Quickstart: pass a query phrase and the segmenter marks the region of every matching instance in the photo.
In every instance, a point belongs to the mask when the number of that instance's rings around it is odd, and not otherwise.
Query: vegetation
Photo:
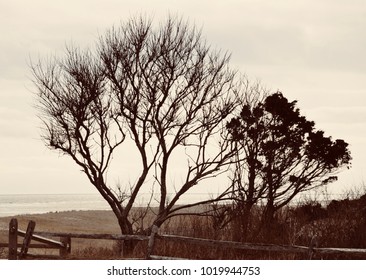
[[[159,226],[181,209],[189,206],[176,207],[180,197],[204,180],[220,174],[232,161],[233,150],[226,140],[227,133],[224,129],[227,118],[237,105],[237,94],[238,88],[234,72],[228,68],[229,56],[211,50],[202,39],[199,31],[180,20],[169,18],[160,28],[154,29],[151,22],[143,19],[133,19],[117,29],[112,29],[101,39],[97,46],[97,51],[81,51],[76,48],[69,48],[64,60],[57,60],[32,66],[39,105],[40,117],[44,124],[44,139],[47,146],[71,157],[82,169],[92,184],[109,204],[117,218],[122,234],[129,234],[149,230],[152,224],[148,224],[143,228],[137,226],[130,213],[142,188],[149,182],[151,192],[159,193],[159,206],[153,224]],[[106,175],[111,161],[117,151],[123,155],[129,150],[128,157],[135,156],[140,158],[140,168],[134,168],[140,173],[132,183],[114,186],[108,184]],[[182,164],[182,180],[172,180],[169,174],[171,162],[178,159]],[[131,141],[137,154],[131,154]],[[175,194],[171,198],[166,195],[174,190]]]
[[[256,236],[253,234],[260,225],[260,218],[265,208],[253,207],[253,224],[248,230],[250,238],[247,242],[256,243],[309,246],[312,238],[317,235],[319,247],[350,248],[366,248],[366,200],[365,189],[352,193],[345,194],[342,200],[334,200],[321,204],[318,197],[311,199],[306,199],[295,206],[288,205],[276,213],[276,226],[271,236],[264,237],[260,235]],[[65,212],[18,216],[19,227],[25,229],[28,221],[32,219],[37,221],[36,230],[41,231],[83,233],[119,233],[119,228],[112,211],[71,211]],[[193,259],[305,259],[309,256],[303,254],[257,251],[225,249],[226,250],[174,242],[167,242],[157,240],[154,254]],[[220,230],[214,228],[215,220],[214,216],[199,217],[200,216],[178,216],[171,219],[160,228],[159,233],[172,234],[218,240],[234,240],[232,233],[236,227],[235,223],[229,223]],[[70,259],[117,259],[121,258],[118,245],[115,241],[97,240],[73,239]],[[145,258],[147,242],[141,242],[136,245],[133,254],[124,257],[131,258]],[[314,258],[341,259],[365,259],[365,256],[337,254],[323,256],[315,255]],[[7,242],[7,228],[10,218],[0,218],[0,242]],[[5,249],[0,252],[2,258],[6,258],[7,250]],[[49,249],[38,252],[49,254]]]
[[[296,107],[296,101],[289,102],[282,93],[278,92],[265,97],[264,101],[253,104],[245,103],[238,117],[234,117],[227,125],[232,141],[237,147],[237,157],[242,159],[236,163],[233,178],[233,199],[237,202],[233,210],[235,217],[239,221],[238,226],[242,228],[237,238],[247,240],[247,230],[250,221],[252,207],[259,203],[264,204],[264,210],[261,218],[262,224],[257,233],[271,234],[271,227],[275,225],[274,220],[275,213],[292,201],[295,196],[306,191],[324,186],[337,179],[335,175],[342,167],[349,167],[351,158],[347,143],[339,139],[334,141],[329,137],[324,136],[324,132],[315,129],[315,123],[306,119]],[[264,226],[264,232],[260,231]]]
[[[112,29],[99,39],[95,49],[81,50],[75,47],[68,48],[64,59],[56,59],[32,65],[37,94],[38,107],[44,126],[43,138],[48,147],[70,157],[80,167],[91,183],[108,203],[117,220],[120,234],[148,234],[154,224],[164,231],[174,220],[191,227],[213,227],[215,238],[233,239],[239,241],[254,241],[258,239],[287,242],[286,237],[291,236],[280,217],[290,208],[284,208],[300,193],[310,189],[326,185],[336,179],[335,173],[350,163],[351,157],[345,140],[333,140],[314,128],[314,123],[301,116],[295,101],[289,102],[280,92],[265,96],[263,90],[258,87],[251,88],[246,80],[239,79],[229,66],[229,55],[214,51],[203,40],[199,31],[181,20],[170,18],[156,29],[149,20],[138,18],[129,21],[119,28]],[[228,169],[233,170],[232,183],[224,187],[217,197],[190,204],[180,205],[180,198],[192,189],[200,187],[202,181],[227,173]],[[131,181],[113,185],[107,180],[112,160],[117,155],[140,158],[139,166],[133,168],[139,174]],[[145,208],[136,209],[136,200],[146,186],[157,201],[159,207],[152,209],[148,201]],[[195,218],[188,216],[186,221],[180,216],[192,214],[189,208],[207,205]],[[136,242],[125,242],[124,252],[133,253]],[[173,171],[173,164],[179,164],[180,174]],[[131,142],[135,153],[131,154]],[[281,238],[272,238],[278,234]]]

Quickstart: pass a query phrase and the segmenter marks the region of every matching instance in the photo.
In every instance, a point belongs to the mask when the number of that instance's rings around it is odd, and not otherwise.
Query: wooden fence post
[[[30,242],[31,242],[33,231],[34,233],[35,224],[37,224],[33,221],[29,221],[25,236],[23,242],[23,243],[19,257],[20,258],[24,258],[26,255],[28,251]]]
[[[71,252],[71,237],[61,237],[60,240],[64,245],[65,247],[60,249],[59,253],[60,255],[60,257],[67,257]]]
[[[316,235],[312,237],[309,247],[309,258],[310,260],[314,257],[315,253],[314,248],[318,247],[318,239]]]
[[[152,228],[150,236],[148,243],[148,245],[146,257],[147,260],[151,259],[150,257],[153,251],[154,247],[155,240],[155,236],[157,233],[159,228],[155,225],[153,225]]]
[[[11,260],[17,260],[17,239],[18,227],[18,223],[17,219],[14,218],[10,220],[9,227],[9,234],[8,253],[8,259]]]

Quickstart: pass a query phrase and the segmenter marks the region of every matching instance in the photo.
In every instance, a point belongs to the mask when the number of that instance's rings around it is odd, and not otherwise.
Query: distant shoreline
[[[55,195],[51,194],[29,195],[0,195],[0,217],[6,217],[27,214],[45,214],[51,212],[62,212],[72,210],[109,210],[110,208],[106,201],[98,194],[63,194]]]

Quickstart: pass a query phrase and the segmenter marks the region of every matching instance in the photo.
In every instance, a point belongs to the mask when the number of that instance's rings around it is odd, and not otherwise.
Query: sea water
[[[19,215],[24,214],[37,214],[51,212],[77,210],[109,210],[110,208],[106,201],[98,194],[32,194],[22,195],[16,194],[18,195],[0,195],[0,217]]]
[[[108,204],[102,197],[100,194],[31,194],[1,195],[0,193],[0,217],[12,216],[26,214],[38,214],[52,212],[56,212],[76,210],[112,210]],[[143,207],[147,205],[153,206],[158,206],[159,194],[154,194],[153,198],[150,193],[142,193],[136,199],[134,206]],[[190,194],[186,194],[179,199],[179,204],[188,204],[208,199],[210,198],[207,194],[197,193],[192,193]],[[173,194],[168,194],[168,200]]]

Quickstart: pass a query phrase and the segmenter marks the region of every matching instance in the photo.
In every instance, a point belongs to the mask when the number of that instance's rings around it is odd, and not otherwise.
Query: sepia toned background
[[[366,25],[366,3],[361,0],[344,1],[340,0],[262,1],[247,0],[209,1],[174,1],[170,0],[152,1],[141,1],[109,0],[105,1],[67,0],[61,2],[41,0],[27,1],[16,0],[8,1],[0,0],[0,194],[19,194],[96,193],[85,177],[71,160],[47,149],[41,141],[41,124],[36,115],[34,92],[29,64],[31,60],[62,55],[68,43],[82,47],[92,46],[107,29],[137,15],[146,15],[158,22],[169,14],[181,16],[201,28],[203,35],[212,47],[231,53],[231,65],[246,75],[253,82],[258,80],[272,92],[279,90],[291,100],[296,99],[303,114],[310,120],[315,121],[317,127],[335,139],[340,138],[349,143],[353,159],[351,169],[340,173],[338,181],[330,186],[334,195],[346,188],[362,185],[365,176],[366,104],[366,39],[364,32]],[[138,159],[124,151],[122,158],[116,158],[115,169],[111,170],[110,183],[127,182]],[[217,181],[209,186],[213,193],[224,183]]]

